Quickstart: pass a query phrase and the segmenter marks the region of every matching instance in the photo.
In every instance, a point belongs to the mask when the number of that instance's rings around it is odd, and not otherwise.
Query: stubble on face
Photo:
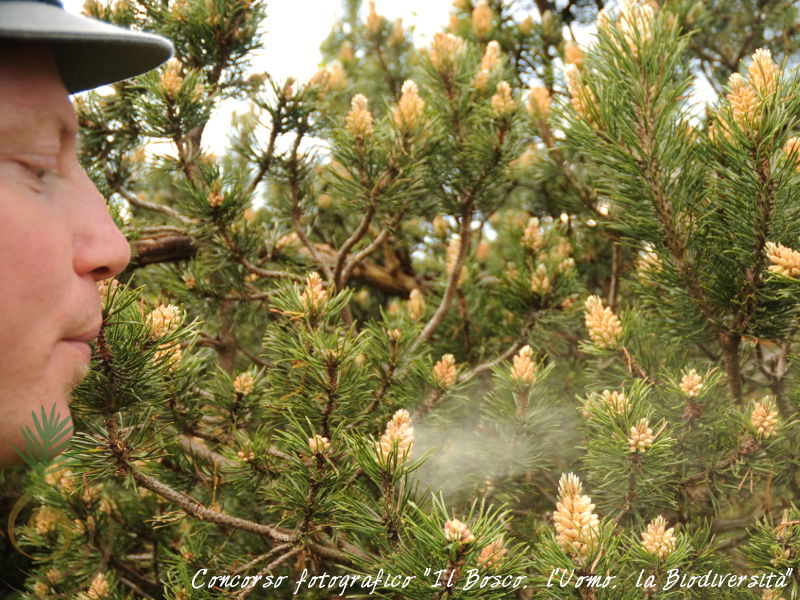
[[[67,399],[67,403],[70,404],[73,400],[73,393],[78,386],[88,375],[90,371],[90,368],[88,364],[83,364],[75,370],[67,381],[64,392]]]

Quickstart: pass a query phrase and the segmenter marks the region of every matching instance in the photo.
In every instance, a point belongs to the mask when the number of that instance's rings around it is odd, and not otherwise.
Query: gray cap
[[[67,91],[71,93],[85,90],[141,74],[158,66],[172,55],[173,48],[169,40],[157,35],[127,30],[92,18],[67,13],[59,0],[0,0],[0,42],[11,40],[47,43],[52,49],[56,63]]]

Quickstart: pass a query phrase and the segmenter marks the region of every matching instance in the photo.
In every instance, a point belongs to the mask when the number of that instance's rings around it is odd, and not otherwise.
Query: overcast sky
[[[266,34],[264,47],[254,65],[254,70],[267,72],[280,80],[290,76],[300,79],[308,79],[316,70],[320,61],[319,45],[328,34],[333,22],[343,14],[341,4],[336,0],[270,0],[267,4],[268,17],[265,23]],[[415,25],[417,45],[424,45],[433,33],[446,25],[453,0],[404,0],[400,2],[389,0],[376,0],[377,12],[385,16],[391,21],[398,17],[402,18],[405,26]],[[74,13],[81,13],[83,0],[63,0],[67,10]],[[362,8],[366,12],[367,0]]]
[[[318,69],[321,59],[319,45],[329,33],[333,22],[342,16],[343,10],[340,2],[336,0],[268,0],[267,5],[267,18],[265,22],[264,48],[255,53],[253,61],[253,72],[267,72],[278,81],[293,77],[301,81],[309,78]],[[452,0],[376,0],[376,11],[391,21],[398,17],[403,19],[404,27],[414,26],[416,46],[421,47],[427,45],[433,34],[447,25],[449,12],[452,8]],[[232,111],[243,111],[246,106],[229,103],[217,109],[205,132],[204,141],[212,152],[223,153],[226,145]],[[80,14],[84,0],[63,0],[66,10]],[[594,27],[575,32],[581,44],[588,42]],[[704,81],[697,92],[700,99],[708,99],[714,95]],[[364,0],[362,10],[366,16],[368,1]]]
[[[264,47],[254,55],[252,66],[254,72],[267,72],[278,81],[291,77],[302,81],[311,77],[318,68],[321,62],[320,45],[330,32],[332,24],[344,14],[341,3],[336,0],[269,0],[267,4],[267,18],[265,22]],[[405,27],[414,26],[416,46],[424,46],[434,33],[447,25],[449,12],[452,7],[452,0],[404,0],[400,2],[389,0],[376,0],[376,11],[391,21],[398,17],[402,18]],[[204,142],[212,152],[222,154],[226,146],[231,114],[236,110],[242,111],[246,106],[229,103],[217,109],[205,131]],[[83,0],[63,0],[65,8],[70,12],[78,14],[82,11]],[[368,1],[364,0],[362,8],[366,16]]]

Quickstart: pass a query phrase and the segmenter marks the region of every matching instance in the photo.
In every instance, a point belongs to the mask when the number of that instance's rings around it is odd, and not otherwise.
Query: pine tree
[[[321,48],[327,64],[306,83],[248,72],[267,6],[257,0],[88,3],[94,16],[163,33],[175,42],[176,57],[159,70],[76,99],[84,137],[83,162],[111,205],[136,254],[125,274],[98,287],[104,306],[104,329],[94,345],[92,368],[72,404],[76,435],[57,463],[28,471],[14,540],[31,559],[24,597],[153,598],[269,597],[504,598],[797,598],[800,555],[797,406],[800,243],[798,221],[800,81],[790,66],[797,44],[789,5],[762,6],[752,29],[745,14],[711,28],[710,15],[733,6],[628,1],[597,13],[586,2],[536,3],[538,18],[519,16],[510,2],[457,0],[449,27],[418,50],[404,26],[353,0]],[[215,108],[229,100],[248,101],[250,110],[233,118],[228,152],[214,157],[204,147],[204,129]],[[673,570],[688,574],[752,575],[757,587],[682,587],[669,583]],[[699,71],[724,93],[702,114],[693,93]],[[597,16],[597,32],[583,49],[563,36]],[[217,575],[262,576],[257,589],[230,588]],[[783,27],[780,61],[767,50]]]

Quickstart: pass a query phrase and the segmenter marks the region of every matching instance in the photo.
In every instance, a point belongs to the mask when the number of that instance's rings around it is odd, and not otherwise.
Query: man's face
[[[54,404],[61,419],[69,415],[70,390],[86,375],[90,354],[88,340],[97,335],[101,320],[101,305],[95,282],[118,274],[130,260],[129,245],[112,221],[104,200],[77,162],[76,117],[47,47],[15,45],[8,53],[0,43],[0,468],[20,462],[13,448],[24,448],[20,427],[28,425],[35,431],[30,412],[40,415],[42,406],[48,415]]]

